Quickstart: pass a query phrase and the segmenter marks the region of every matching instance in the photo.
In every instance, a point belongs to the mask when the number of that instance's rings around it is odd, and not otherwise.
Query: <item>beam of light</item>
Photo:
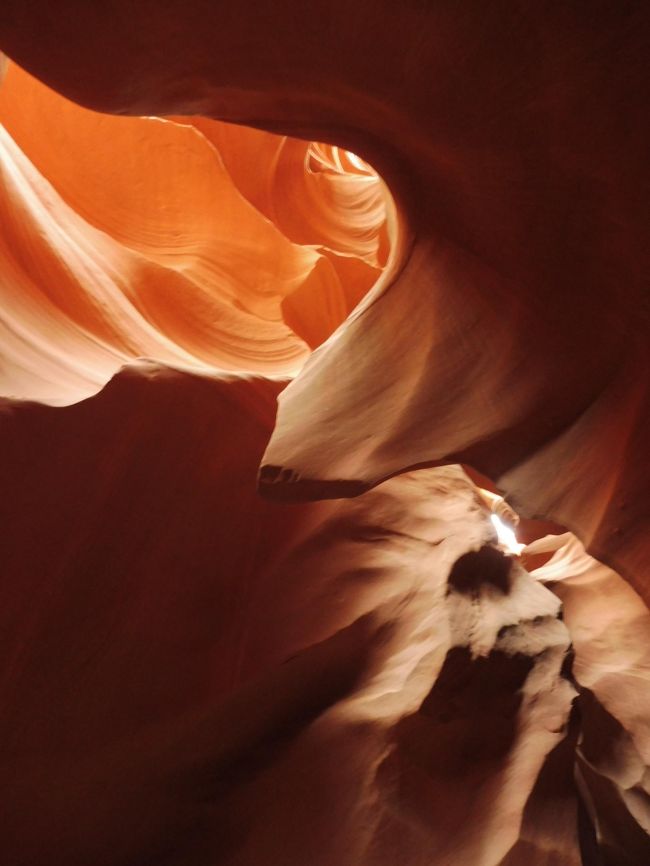
[[[497,514],[490,514],[491,521],[496,531],[499,543],[511,554],[515,555],[519,555],[525,546],[517,541],[514,530],[503,522]]]

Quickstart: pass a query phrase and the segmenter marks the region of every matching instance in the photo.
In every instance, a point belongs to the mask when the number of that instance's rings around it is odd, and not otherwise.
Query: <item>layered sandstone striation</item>
[[[5,0],[0,19],[0,138],[0,479],[3,491],[0,632],[2,636],[0,860],[18,866],[156,863],[255,866],[643,866],[650,862],[650,560],[647,534],[650,436],[647,202],[647,50],[650,16],[645,3],[579,4],[388,2],[301,4],[295,0],[127,2]],[[514,527],[520,509],[521,557],[507,550],[495,534],[492,512]]]
[[[277,375],[296,374],[314,347],[338,327],[380,275],[390,252],[386,210],[390,197],[373,169],[334,148],[205,120],[115,117],[89,111],[58,95],[11,63],[0,92],[2,199],[2,326],[4,354],[0,381],[4,395],[67,404],[96,392],[125,362],[141,355],[198,369],[244,370]]]

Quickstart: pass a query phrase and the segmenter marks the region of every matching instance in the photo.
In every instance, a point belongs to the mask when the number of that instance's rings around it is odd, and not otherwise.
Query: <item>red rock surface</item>
[[[376,280],[387,260],[386,204],[389,197],[377,175],[364,163],[352,164],[345,151],[206,120],[114,117],[89,111],[67,101],[11,63],[0,91],[2,131],[2,268],[6,276],[0,291],[5,352],[1,382],[4,395],[64,404],[96,392],[124,362],[142,355],[201,369],[245,370],[273,374],[296,373],[313,347],[337,327]],[[251,153],[258,154],[254,171]]]
[[[5,0],[0,15],[0,47],[13,60],[0,68],[0,272],[2,549],[0,861],[12,864],[227,864],[235,866],[644,866],[650,861],[648,443],[650,439],[647,203],[647,49],[650,19],[647,4],[419,3],[300,4],[292,0],[163,2]],[[512,509],[479,489],[483,477],[525,515],[522,557],[508,556],[494,534],[489,511],[516,523]]]
[[[574,690],[559,674],[569,642],[556,598],[491,544],[493,533],[479,492],[457,467],[429,470],[397,477],[357,500],[296,506],[267,504],[254,492],[257,466],[272,425],[277,384],[248,377],[196,376],[148,365],[126,369],[94,398],[66,408],[7,403],[2,428],[4,525],[10,528],[4,553],[2,628],[7,650],[3,657],[3,849],[6,863],[353,863],[498,862],[517,840],[521,816],[546,758],[563,739]]]

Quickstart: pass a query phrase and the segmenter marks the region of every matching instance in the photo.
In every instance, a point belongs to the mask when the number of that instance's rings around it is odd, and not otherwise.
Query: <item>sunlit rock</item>
[[[649,6],[645,3],[581,4],[386,2],[307,4],[295,0],[127,2],[4,0],[0,16],[0,47],[12,60],[0,65],[0,349],[2,525],[0,703],[0,861],[17,866],[145,864],[275,866],[646,866],[650,859],[648,652],[649,327],[647,222]]]

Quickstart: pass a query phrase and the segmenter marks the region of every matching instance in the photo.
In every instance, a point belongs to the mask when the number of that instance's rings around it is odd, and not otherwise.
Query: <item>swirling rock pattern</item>
[[[16,864],[93,862],[368,864],[395,862],[498,863],[517,841],[521,817],[545,762],[564,738],[575,689],[561,674],[569,641],[556,597],[493,546],[493,532],[478,490],[457,466],[412,473],[387,482],[358,500],[285,506],[267,504],[255,494],[256,469],[273,422],[278,383],[246,376],[191,375],[148,363],[126,369],[95,397],[66,408],[7,403],[2,428],[3,524],[11,529],[4,552],[2,629],[7,650],[3,656],[2,858]]]
[[[339,325],[379,276],[388,256],[385,188],[372,169],[330,148],[204,120],[115,117],[85,110],[53,92],[12,64],[0,92],[3,248],[2,325],[6,350],[1,381],[3,394],[57,403],[70,402],[96,392],[124,362],[141,355],[201,369],[246,370],[271,374],[296,373],[310,352],[306,343],[317,346]],[[267,192],[264,200],[251,182],[250,148],[258,152],[257,184]],[[298,201],[313,223],[296,214],[294,226],[285,216]],[[343,220],[358,211],[356,224],[346,233]]]
[[[2,855],[10,864],[194,863],[374,866],[645,866],[650,858],[648,765],[648,424],[647,59],[650,13],[643,2],[581,4],[373,2],[301,4],[297,0],[126,2],[6,0],[0,13],[0,46],[15,62],[0,69],[2,276],[3,393],[40,403],[5,402],[2,417],[4,525],[10,527],[4,568],[3,779]],[[485,497],[456,463],[489,477],[522,512],[572,529],[535,541],[516,559],[505,555],[492,531]],[[175,368],[142,363],[110,378],[121,365],[144,353]],[[521,522],[530,541],[542,524]]]

